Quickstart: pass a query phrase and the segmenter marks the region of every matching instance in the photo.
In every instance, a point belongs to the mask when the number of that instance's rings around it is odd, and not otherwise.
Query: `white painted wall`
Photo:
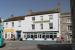
[[[22,28],[23,26],[22,30],[23,28],[23,32],[27,32],[36,31],[59,31],[59,25],[58,27],[59,23],[58,18],[59,13],[55,13],[53,14],[49,14],[41,15],[31,16],[25,17],[25,19],[22,23]],[[43,20],[49,20],[49,16],[47,15],[53,15],[53,20],[50,22],[53,22],[53,29],[49,29],[49,22],[43,23],[43,27],[44,26],[42,30],[40,24],[42,23],[33,23],[35,24],[35,28],[36,29],[32,30],[32,23],[33,25],[32,17],[35,17],[35,21],[41,21],[41,17],[39,16],[43,16]]]
[[[19,24],[21,25],[23,24],[19,23],[19,22],[20,21],[9,21],[8,23],[7,21],[8,25],[7,24],[6,26],[6,22],[2,22],[4,23],[3,28],[4,26],[4,30],[8,28],[12,28],[16,31],[15,32],[12,33],[16,36],[15,37],[17,36],[16,32],[18,30],[22,30],[23,27],[22,26],[20,27],[19,28]],[[5,33],[7,33],[7,38],[5,39],[10,39],[11,37],[11,32],[3,32],[4,39],[5,37]],[[12,22],[14,22],[14,27],[12,27]],[[22,19],[21,22],[23,21]],[[8,35],[9,35],[9,36],[8,37]]]
[[[57,13],[52,13],[54,14],[46,14],[42,15],[30,16],[25,17],[25,20],[21,20],[21,24],[20,22],[21,26],[22,27],[18,27],[19,25],[19,21],[14,21],[14,27],[12,27],[12,21],[9,21],[7,26],[6,27],[6,22],[4,22],[4,26],[3,24],[5,30],[5,28],[14,28],[15,30],[15,31],[18,30],[22,30],[21,34],[22,36],[20,37],[24,38],[23,32],[31,32],[40,31],[60,31],[60,24],[59,20],[60,22],[59,15],[61,14]],[[49,20],[49,16],[47,15],[53,15],[53,20],[50,20],[50,22],[53,22],[53,29],[49,29],[49,22],[43,23],[43,28],[42,30],[40,24],[42,23],[35,23],[32,21],[32,17],[35,17],[35,21],[41,21],[41,17],[39,16],[43,16],[43,20]],[[35,24],[35,29],[33,31],[32,28],[32,24]],[[61,35],[59,33],[61,32],[58,32],[58,35],[57,36]],[[15,32],[14,33],[16,37],[16,32]]]

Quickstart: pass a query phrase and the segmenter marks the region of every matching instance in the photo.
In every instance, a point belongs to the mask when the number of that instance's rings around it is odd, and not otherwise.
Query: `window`
[[[42,35],[40,34],[38,34],[38,38],[42,38]]]
[[[43,33],[42,38],[45,38],[45,35]]]
[[[30,38],[30,34],[28,32],[27,37],[28,38]]]
[[[32,17],[32,20],[35,20],[35,17]]]
[[[14,27],[14,22],[12,22],[12,27]]]
[[[43,24],[41,24],[41,29],[43,29]]]
[[[54,35],[54,38],[58,37],[56,36],[58,35]]]
[[[7,21],[6,24],[7,25],[8,25]]]
[[[46,36],[44,32],[42,35],[42,38],[45,38]]]
[[[68,18],[67,21],[69,23],[71,23],[71,18]]]
[[[15,35],[11,34],[11,38],[15,37],[13,36]]]
[[[46,35],[46,38],[49,38],[49,35]]]
[[[21,27],[21,21],[19,21],[19,26],[17,27]]]
[[[50,35],[50,38],[53,38],[53,35]]]
[[[7,38],[7,34],[5,34],[5,38]]]
[[[53,15],[49,15],[49,20],[52,20],[53,19]]]
[[[58,33],[53,33],[56,34]]]
[[[43,21],[43,16],[40,16],[42,21]]]
[[[40,33],[40,39],[42,35]]]
[[[37,38],[37,35],[34,35],[34,38]]]
[[[49,29],[53,29],[53,23],[49,23]]]
[[[33,36],[35,35],[31,35],[31,38],[35,37]]]
[[[35,29],[35,24],[32,24],[32,29]]]
[[[72,26],[70,25],[68,25],[68,31],[72,31]]]

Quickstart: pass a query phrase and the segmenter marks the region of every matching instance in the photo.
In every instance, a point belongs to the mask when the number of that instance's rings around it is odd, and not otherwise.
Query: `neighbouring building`
[[[70,41],[70,40],[72,37],[72,27],[71,20],[71,16],[70,12],[65,12],[67,13],[61,13],[60,22],[60,29],[61,27],[60,31],[61,29],[61,33],[64,37],[65,41]]]
[[[4,19],[3,25],[4,29],[3,34],[3,36],[5,40],[9,40],[13,39],[14,36],[17,40],[18,39],[21,37],[22,29],[22,24],[21,24],[24,19],[25,16],[19,16],[17,17],[11,17],[5,20]]]
[[[59,33],[61,33],[60,30],[60,13],[57,11],[42,11],[40,12],[33,12],[29,14],[28,15],[15,17],[9,18],[5,20],[4,21],[4,34],[3,32],[4,36],[4,39],[12,39],[13,37],[14,35],[16,39],[22,38],[24,40],[56,40],[58,36],[59,38],[61,34]]]

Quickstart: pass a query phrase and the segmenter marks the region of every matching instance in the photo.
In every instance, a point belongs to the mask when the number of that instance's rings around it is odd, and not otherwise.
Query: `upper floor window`
[[[69,23],[71,23],[71,18],[68,18],[67,21]]]
[[[21,21],[18,21],[19,23],[18,27],[21,27]]]
[[[12,27],[14,27],[14,22],[12,22]]]
[[[43,29],[43,24],[41,24],[41,29]]]
[[[41,20],[43,20],[43,16],[39,16],[41,17]]]
[[[8,25],[7,21],[6,24],[7,25]]]
[[[49,15],[49,20],[52,20],[53,19],[53,15]]]
[[[49,23],[49,29],[53,29],[53,23]]]
[[[32,17],[32,20],[35,20],[35,17]]]
[[[72,26],[70,25],[68,25],[68,31],[72,31]]]
[[[32,29],[35,29],[35,24],[32,24]]]

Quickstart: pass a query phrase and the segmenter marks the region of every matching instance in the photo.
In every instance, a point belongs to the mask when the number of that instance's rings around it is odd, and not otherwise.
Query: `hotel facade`
[[[52,42],[52,40],[56,41],[58,36],[59,38],[61,34],[60,29],[60,13],[57,11],[42,11],[40,12],[32,12],[29,14],[24,16],[12,17],[5,20],[4,20],[3,24],[4,23],[3,27],[4,25],[4,29],[3,33],[4,39],[8,40],[6,39],[12,39],[14,35],[15,39],[23,38],[21,39],[26,40],[51,40]]]

